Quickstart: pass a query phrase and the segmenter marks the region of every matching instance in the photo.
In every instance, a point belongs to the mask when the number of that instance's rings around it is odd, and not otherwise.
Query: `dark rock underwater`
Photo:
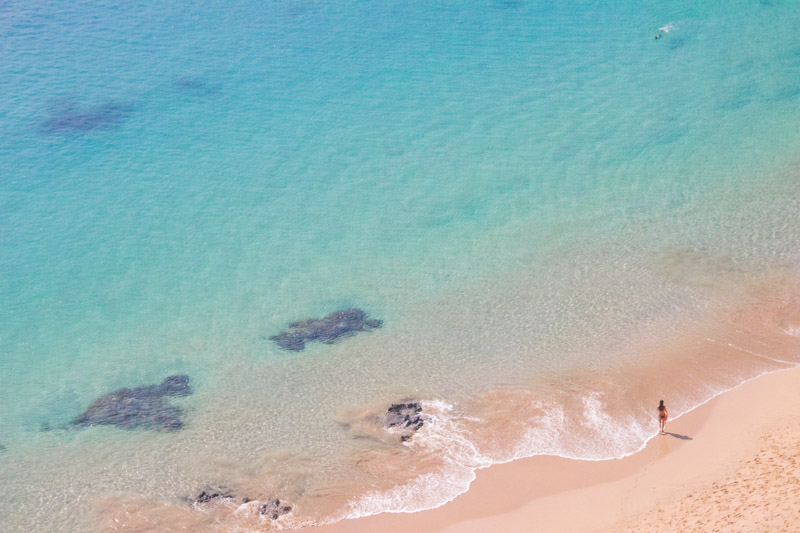
[[[58,134],[81,133],[95,130],[108,129],[118,127],[129,115],[133,109],[133,105],[116,102],[107,102],[96,106],[81,108],[69,101],[53,109],[50,117],[43,121],[41,125],[44,132],[50,134]]]
[[[334,312],[323,318],[311,318],[304,320],[290,323],[288,329],[268,338],[285,350],[294,351],[303,351],[306,343],[314,341],[328,344],[332,344],[343,338],[352,336],[359,332],[380,328],[383,324],[382,320],[367,318],[367,314],[362,310],[355,307]]]
[[[173,431],[180,430],[183,426],[182,416],[183,408],[169,404],[168,397],[185,396],[192,393],[188,375],[173,375],[165,379],[161,384],[144,386],[131,389],[125,388],[109,393],[98,398],[80,415],[73,420],[71,424],[80,426],[111,425],[126,429],[153,429]]]

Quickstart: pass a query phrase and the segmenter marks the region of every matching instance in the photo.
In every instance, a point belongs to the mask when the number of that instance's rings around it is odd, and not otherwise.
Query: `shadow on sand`
[[[687,436],[669,432],[666,432],[665,435],[667,435],[683,440],[693,440],[692,437]]]

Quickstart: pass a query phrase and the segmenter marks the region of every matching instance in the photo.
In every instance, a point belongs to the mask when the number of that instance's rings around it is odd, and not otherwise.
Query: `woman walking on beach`
[[[665,434],[665,426],[668,416],[668,412],[663,400],[660,401],[658,408],[659,416],[658,414],[660,425],[660,430],[661,434]]]

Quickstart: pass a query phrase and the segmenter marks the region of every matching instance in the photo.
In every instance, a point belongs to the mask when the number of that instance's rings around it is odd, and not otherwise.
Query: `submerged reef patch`
[[[45,133],[52,134],[58,134],[81,133],[93,130],[114,128],[119,126],[132,110],[132,105],[115,102],[108,102],[95,106],[83,108],[76,106],[74,102],[69,101],[54,108],[51,112],[51,116],[42,122],[42,128]]]
[[[188,375],[173,375],[165,379],[161,384],[144,386],[131,389],[124,388],[102,396],[96,400],[80,415],[73,420],[71,424],[82,426],[111,425],[126,429],[159,429],[175,431],[183,427],[182,415],[184,410],[169,403],[168,398],[174,396],[185,396],[192,393]]]
[[[359,332],[382,327],[382,320],[367,318],[367,314],[363,310],[356,308],[351,308],[334,312],[323,318],[311,318],[296,322],[290,323],[288,329],[269,338],[285,350],[296,351],[304,350],[306,342],[316,341],[327,344],[332,344],[342,338],[353,336]]]
[[[218,94],[221,90],[220,86],[216,84],[210,83],[201,78],[191,77],[179,77],[173,83],[173,87],[177,90],[183,93],[204,96],[208,96]]]

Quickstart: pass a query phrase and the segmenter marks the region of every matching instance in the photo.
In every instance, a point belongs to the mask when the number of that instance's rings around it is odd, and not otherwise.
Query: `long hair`
[[[665,409],[664,401],[662,400],[661,400],[660,401],[658,408],[661,412],[662,411]]]

